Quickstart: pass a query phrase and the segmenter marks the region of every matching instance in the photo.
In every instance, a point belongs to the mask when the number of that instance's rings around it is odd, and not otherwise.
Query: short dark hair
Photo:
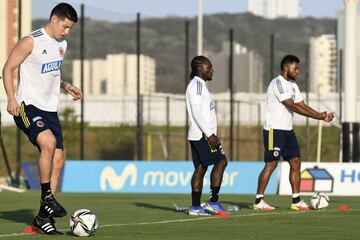
[[[78,20],[78,16],[76,11],[70,4],[66,3],[60,3],[54,7],[51,12],[50,17],[50,18],[55,15],[56,16],[62,19],[68,18],[70,20],[76,23]]]
[[[201,65],[209,63],[210,61],[207,57],[203,56],[199,55],[201,56],[196,56],[192,59],[191,64],[191,70],[192,70],[190,75],[190,79],[194,78],[196,76],[198,69]]]
[[[296,63],[300,63],[300,59],[296,56],[292,55],[287,55],[284,57],[283,58],[281,62],[281,70],[284,70],[285,65],[290,63],[291,64],[295,62]]]

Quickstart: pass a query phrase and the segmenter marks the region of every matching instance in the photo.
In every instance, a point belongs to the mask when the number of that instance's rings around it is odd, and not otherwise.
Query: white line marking
[[[150,225],[165,224],[169,223],[188,222],[194,221],[211,220],[222,219],[212,216],[209,216],[205,217],[189,218],[183,219],[165,220],[161,221],[149,222],[131,223],[115,224],[111,224],[99,225],[99,228],[118,227],[130,226],[145,225]],[[300,211],[278,212],[261,212],[245,214],[231,215],[229,219],[234,218],[249,217],[258,216],[279,215],[286,215],[284,214],[292,215],[294,214],[313,213],[338,212],[338,210],[334,209],[335,210],[313,211]],[[22,236],[31,235],[33,234],[17,233],[13,233],[11,234],[0,234],[0,238],[11,237],[15,237]],[[352,209],[349,211],[360,211],[360,209]],[[67,231],[70,229],[61,229],[58,231]]]

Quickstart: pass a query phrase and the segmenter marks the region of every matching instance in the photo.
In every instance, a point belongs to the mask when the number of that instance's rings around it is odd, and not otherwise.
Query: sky
[[[112,21],[131,20],[136,13],[140,12],[141,16],[148,17],[181,16],[196,16],[197,12],[197,0],[112,0],[63,0],[63,2],[67,2],[71,4],[79,11],[81,2],[85,4],[85,15],[91,15],[92,18]],[[300,0],[301,12],[301,16],[305,17],[309,16],[319,18],[325,17],[336,18],[336,11],[344,9],[344,0]],[[246,12],[248,8],[248,0],[203,0],[203,8],[204,14],[208,14],[222,12],[236,13],[241,12]],[[32,13],[33,19],[40,18],[47,18],[53,6],[62,1],[58,0],[32,0]]]

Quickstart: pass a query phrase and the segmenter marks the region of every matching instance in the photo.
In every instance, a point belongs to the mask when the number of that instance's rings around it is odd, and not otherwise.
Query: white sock
[[[293,193],[292,196],[292,198],[295,198],[300,197],[300,193]]]
[[[256,199],[261,198],[265,197],[264,196],[264,194],[256,194]]]

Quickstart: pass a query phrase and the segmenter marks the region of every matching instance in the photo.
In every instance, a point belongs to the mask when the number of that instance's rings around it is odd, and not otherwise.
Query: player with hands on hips
[[[191,147],[193,161],[195,169],[191,181],[192,195],[192,205],[189,210],[189,215],[208,215],[225,210],[220,203],[218,197],[222,181],[224,171],[227,165],[227,160],[218,137],[216,136],[217,128],[217,124],[214,101],[211,98],[210,93],[207,87],[207,82],[212,80],[214,70],[211,61],[207,58],[203,56],[195,56],[191,62],[191,67],[192,71],[190,75],[190,81],[186,90],[186,105],[189,116],[190,122],[188,133],[188,137]],[[202,205],[200,201],[203,187],[203,180],[208,167],[213,165],[210,177],[210,188],[211,192],[208,202]]]

